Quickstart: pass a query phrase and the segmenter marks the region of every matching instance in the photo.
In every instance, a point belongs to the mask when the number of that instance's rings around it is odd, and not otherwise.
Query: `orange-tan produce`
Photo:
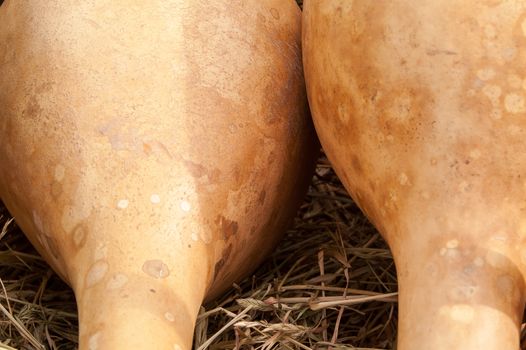
[[[162,1],[111,1],[7,0],[0,9],[0,196],[24,232],[49,263],[74,289],[79,308],[80,350],[167,349],[190,349],[196,316],[204,297],[212,298],[257,265],[276,242],[295,212],[309,180],[318,146],[309,120],[301,66],[301,12],[293,0],[248,1],[240,0],[218,0],[211,2],[178,0]]]
[[[368,1],[336,0],[305,0],[303,30],[304,63],[308,95],[317,132],[330,161],[352,196],[389,243],[397,265],[399,288],[398,350],[442,350],[519,349],[519,329],[524,308],[526,254],[526,0],[453,1],[386,0]]]

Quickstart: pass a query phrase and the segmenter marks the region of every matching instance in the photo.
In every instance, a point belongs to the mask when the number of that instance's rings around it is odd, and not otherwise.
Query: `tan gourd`
[[[387,0],[371,1],[332,0],[305,0],[303,30],[304,61],[308,95],[317,132],[328,157],[351,195],[389,243],[397,265],[399,288],[398,350],[491,349],[519,349],[519,325],[524,309],[526,242],[526,1]]]
[[[190,349],[196,315],[205,295],[212,297],[256,266],[275,243],[295,212],[309,180],[317,147],[308,117],[300,57],[300,10],[293,0],[140,1],[116,0],[84,1],[35,0],[7,1],[0,9],[0,196],[24,232],[57,272],[73,286],[79,307],[80,350],[110,349]]]

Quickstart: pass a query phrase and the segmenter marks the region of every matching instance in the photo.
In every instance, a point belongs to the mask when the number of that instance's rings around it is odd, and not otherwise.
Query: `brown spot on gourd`
[[[163,279],[169,276],[170,272],[170,271],[167,265],[161,260],[157,259],[152,259],[154,260],[149,260],[145,261],[142,267],[142,271],[148,275],[154,278],[159,279]]]
[[[206,168],[202,165],[189,160],[184,160],[184,163],[186,167],[190,173],[194,178],[199,178],[207,174]]]
[[[52,198],[57,199],[62,193],[62,185],[60,182],[54,181],[51,185],[51,189],[50,191]]]
[[[216,168],[207,173],[208,179],[210,183],[214,183],[219,182],[221,174],[221,171],[217,168]]]
[[[214,267],[214,274],[215,278],[216,278],[223,268],[225,264],[228,260],[231,254],[232,250],[232,244],[230,244],[223,252],[221,259],[218,261],[216,263]]]
[[[34,97],[33,95],[27,104],[22,114],[26,117],[29,118],[36,118],[41,114],[42,110],[35,96]]]
[[[72,232],[72,236],[74,244],[77,249],[81,249],[84,245],[86,242],[87,231],[84,225],[85,224],[79,224],[74,227],[74,228]]]
[[[273,18],[277,20],[281,17],[280,16],[279,11],[275,8],[271,8],[270,12]]]
[[[145,154],[149,156],[150,154],[151,156],[152,150],[152,146],[151,148],[150,144],[143,142],[143,150]]]
[[[237,221],[233,221],[228,219],[221,215],[222,216],[219,216],[217,220],[224,240],[228,240],[231,236],[235,235],[238,231],[238,225]]]
[[[261,205],[263,205],[265,201],[266,195],[266,191],[264,190],[262,190],[259,195],[258,198],[258,203]]]
[[[363,169],[360,161],[357,156],[352,156],[351,161],[351,166],[354,171],[359,175],[363,174]]]

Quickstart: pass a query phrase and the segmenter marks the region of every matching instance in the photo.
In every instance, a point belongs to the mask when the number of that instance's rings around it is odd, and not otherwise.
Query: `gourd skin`
[[[526,87],[526,1],[430,1],[400,0],[388,1],[306,0],[304,4],[303,53],[308,95],[316,130],[329,159],[351,195],[389,243],[397,265],[399,288],[399,322],[398,349],[519,349],[519,329],[524,307],[524,278],[526,255]]]
[[[197,311],[206,294],[211,298],[257,265],[276,242],[296,210],[307,185],[318,147],[307,114],[300,55],[300,12],[293,0],[249,1],[97,1],[81,2],[52,0],[6,1],[0,10],[0,196],[24,232],[55,270],[73,287],[79,307],[80,349],[190,349]]]

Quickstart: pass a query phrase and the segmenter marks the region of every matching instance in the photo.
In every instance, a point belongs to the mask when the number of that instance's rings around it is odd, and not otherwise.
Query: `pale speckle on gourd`
[[[200,233],[200,237],[202,241],[206,244],[207,244],[211,243],[212,239],[212,235],[210,231],[208,230],[202,230]]]
[[[90,336],[88,340],[88,350],[98,350],[99,348],[99,340],[101,336],[101,335],[100,331]]]
[[[507,258],[497,251],[489,250],[486,254],[485,259],[487,263],[491,266],[495,268],[502,269],[508,266]]]
[[[108,281],[106,287],[110,290],[114,290],[122,288],[128,281],[128,277],[121,273],[120,273],[113,275]]]
[[[182,201],[180,204],[180,206],[181,210],[185,212],[189,212],[191,210],[191,206],[189,202],[185,201]]]
[[[399,180],[400,185],[404,186],[409,185],[409,180],[408,176],[404,173],[400,173],[398,177],[398,182]]]
[[[59,164],[55,167],[54,174],[54,178],[57,182],[61,182],[64,179],[65,175],[65,168],[63,165]]]
[[[128,207],[129,203],[130,202],[126,199],[122,199],[118,201],[117,206],[120,209],[126,209]]]
[[[197,233],[196,232],[192,232],[191,237],[192,240],[196,242],[199,240],[199,237]]]
[[[477,78],[481,80],[482,81],[486,81],[490,80],[494,77],[496,73],[495,72],[492,68],[485,68],[478,70],[476,74]]]
[[[480,257],[476,257],[473,262],[475,266],[480,267],[482,267],[483,266],[485,262],[483,258]]]
[[[507,235],[504,233],[498,233],[491,238],[491,239],[495,241],[506,242],[507,240]]]
[[[142,267],[142,271],[148,275],[152,277],[157,279],[161,279],[165,278],[169,276],[170,272],[168,267],[162,260],[154,259],[155,260],[151,260],[145,261]]]
[[[495,107],[499,104],[499,99],[502,93],[502,90],[500,86],[490,84],[483,87],[482,91],[490,100]]]
[[[170,312],[166,312],[164,315],[165,319],[170,322],[174,322],[175,320],[175,315]]]
[[[482,154],[480,150],[478,149],[475,149],[471,150],[469,154],[470,158],[474,159],[478,159],[480,158]]]
[[[161,201],[161,199],[159,195],[157,194],[152,194],[150,197],[150,199],[151,203],[156,204],[160,203]]]
[[[454,249],[458,247],[459,245],[459,244],[458,240],[454,239],[453,240],[449,240],[446,244],[446,247],[449,249]]]
[[[524,98],[521,94],[515,93],[511,93],[507,95],[506,94],[504,101],[505,109],[509,112],[514,114],[518,113],[522,113],[526,112],[526,104]]]
[[[179,344],[174,344],[173,350],[182,350],[181,346],[177,345]]]
[[[105,243],[99,243],[96,248],[95,250],[94,259],[97,260],[101,260],[106,258],[107,256],[108,248]]]
[[[41,218],[40,217],[37,213],[36,210],[33,210],[32,213],[33,219],[33,223],[34,221],[35,226],[40,233],[41,233],[44,231],[43,227],[43,223]]]
[[[91,287],[102,281],[106,274],[109,268],[108,264],[106,261],[102,260],[98,260],[92,265],[87,274],[86,277],[85,283],[87,288]]]

